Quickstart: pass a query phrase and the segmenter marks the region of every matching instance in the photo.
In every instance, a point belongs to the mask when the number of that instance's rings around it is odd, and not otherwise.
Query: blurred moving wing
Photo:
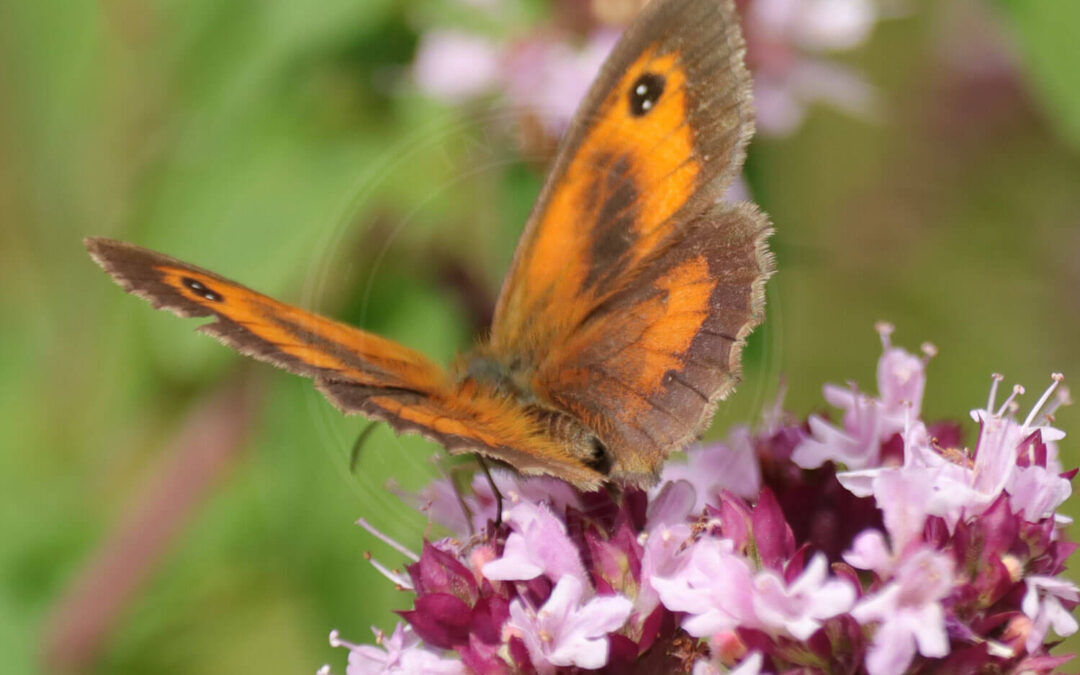
[[[204,269],[128,243],[101,238],[88,238],[85,243],[93,259],[126,290],[147,300],[157,309],[167,309],[183,317],[213,317],[217,319],[198,328],[238,351],[316,381],[316,386],[342,411],[384,420],[401,433],[418,433],[456,452],[475,452],[512,464],[525,473],[556,473],[585,486],[598,484],[600,475],[571,461],[564,448],[548,440],[533,418],[523,415],[513,400],[470,382],[452,383],[444,370],[421,354],[398,343],[275,300]]]

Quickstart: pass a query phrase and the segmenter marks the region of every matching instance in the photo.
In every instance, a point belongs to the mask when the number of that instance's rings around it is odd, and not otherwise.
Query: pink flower
[[[871,482],[871,490],[878,508],[882,511],[884,523],[891,542],[891,547],[886,543],[883,534],[876,530],[866,530],[856,537],[851,550],[844,554],[844,560],[856,568],[872,570],[881,576],[888,576],[909,546],[921,544],[923,529],[927,516],[927,508],[933,496],[933,485],[921,471],[897,469],[875,472]],[[848,487],[845,474],[840,474],[841,483]]]
[[[498,48],[489,41],[469,33],[447,30],[434,30],[424,34],[418,47],[416,59],[413,65],[413,75],[422,92],[434,98],[452,103],[457,103],[487,91],[496,84],[500,66]]]
[[[475,532],[483,530],[487,523],[496,518],[497,502],[491,483],[483,473],[478,473],[471,482],[472,494],[459,495],[457,486],[449,479],[434,480],[414,495],[398,489],[393,490],[402,501],[425,514],[432,520],[456,535],[464,538]],[[492,481],[510,505],[521,502],[544,503],[560,511],[569,506],[580,506],[579,494],[564,481],[546,477],[527,477],[504,470],[496,469],[491,471]]]
[[[661,522],[652,527],[646,534],[642,558],[641,569],[642,581],[636,601],[636,607],[640,613],[647,614],[653,611],[661,600],[653,581],[659,578],[670,576],[676,572],[682,561],[680,554],[684,545],[691,541],[692,533],[691,525],[685,521],[685,516],[682,521],[669,524]],[[670,484],[688,486],[685,482]]]
[[[382,632],[373,628],[377,641],[383,646],[357,645],[341,640],[336,631],[331,633],[330,642],[333,647],[346,647],[350,650],[346,675],[389,675],[393,674],[408,675],[416,673],[429,673],[433,675],[464,675],[465,669],[460,660],[442,658],[437,654],[421,646],[419,639],[410,628],[399,623],[390,637],[386,638]],[[319,672],[328,673],[329,669],[325,668]]]
[[[569,43],[547,39],[539,39],[513,46],[506,54],[502,79],[510,103],[523,108],[535,115],[550,136],[556,139],[565,130],[608,54],[617,41],[621,31],[607,29],[595,32],[578,48]]]
[[[779,630],[799,640],[806,640],[821,627],[822,620],[848,612],[855,601],[855,588],[845,580],[828,578],[828,565],[824,555],[819,554],[814,556],[798,578],[789,584],[775,571],[767,569],[760,572],[754,577],[753,600],[754,611],[758,623],[767,629]]]
[[[881,443],[882,413],[879,402],[854,390],[847,391],[828,385],[824,389],[825,397],[832,405],[847,405],[843,428],[834,427],[819,416],[811,415],[808,420],[811,435],[796,448],[792,456],[794,462],[804,468],[816,468],[830,461],[855,469],[878,464]]]
[[[877,370],[877,384],[880,395],[877,399],[860,393],[854,385],[844,388],[829,384],[824,387],[824,396],[830,404],[844,410],[842,428],[836,428],[813,414],[808,420],[812,436],[804,440],[796,449],[791,459],[804,468],[815,468],[829,461],[842,464],[852,470],[878,465],[881,443],[906,429],[910,420],[918,417],[924,391],[927,360],[934,352],[933,346],[924,345],[924,357],[920,358],[891,344],[892,325],[880,322],[877,326],[883,348]]]
[[[752,590],[752,571],[748,563],[742,556],[735,554],[732,543],[728,540],[706,537],[695,542],[683,556],[681,568],[670,575],[654,577],[651,582],[665,607],[671,610],[688,614],[682,625],[691,636],[704,637],[736,628],[744,621],[754,617]]]
[[[1053,577],[1039,576],[1030,576],[1025,579],[1027,589],[1022,602],[1022,611],[1034,622],[1026,640],[1026,647],[1029,652],[1034,652],[1042,643],[1051,627],[1058,636],[1065,637],[1077,632],[1078,624],[1073,614],[1062,605],[1062,600],[1074,605],[1080,598],[1077,586],[1071,582]]]
[[[848,112],[869,118],[875,113],[877,93],[856,71],[828,62],[810,59],[787,66],[782,72],[772,73],[763,70],[754,76],[754,95],[757,130],[764,135],[781,137],[793,134],[802,124],[810,106],[818,102],[829,103]]]
[[[900,675],[905,672],[917,652],[928,657],[942,657],[949,653],[949,643],[945,628],[945,610],[940,601],[950,592],[953,581],[953,561],[948,557],[926,548],[913,554],[903,562],[893,580],[877,592],[862,599],[851,612],[860,623],[879,622],[866,663],[869,675]]]
[[[884,474],[898,474],[910,489],[923,494],[925,513],[942,517],[951,530],[962,518],[980,515],[1007,489],[1017,497],[1012,507],[1037,520],[1050,515],[1072,493],[1068,481],[1035,466],[1025,468],[1017,465],[1026,449],[1041,439],[1059,440],[1065,435],[1057,429],[1036,424],[1038,414],[1062,379],[1056,374],[1051,384],[1023,423],[1015,422],[1008,411],[1015,397],[1024,392],[1021,386],[1015,387],[1011,396],[995,411],[995,396],[1000,376],[995,376],[987,408],[972,411],[972,417],[980,422],[980,433],[973,461],[966,461],[966,453],[954,449],[947,456],[933,446],[922,424],[914,424],[904,435],[904,466],[875,468],[838,474],[841,483],[855,494],[862,496],[877,492],[878,481]]]
[[[1071,494],[1071,485],[1070,481],[1038,465],[1017,469],[1010,477],[1005,486],[1010,495],[1010,501],[1016,513],[1022,512],[1026,520],[1033,522],[1054,516],[1057,508],[1061,506]]]
[[[972,413],[981,426],[974,450],[968,450],[955,423],[926,424],[918,418],[926,360],[893,347],[883,326],[877,398],[829,387],[825,394],[846,413],[838,427],[821,421],[814,440],[828,453],[821,468],[805,469],[791,461],[807,440],[806,427],[776,410],[758,430],[736,429],[725,443],[693,451],[686,466],[667,469],[652,495],[637,489],[580,493],[557,481],[495,476],[507,506],[502,524],[494,523],[494,494],[484,478],[474,482],[472,494],[454,495],[443,480],[421,503],[468,534],[459,540],[426,541],[419,555],[361,521],[365,528],[407,560],[406,575],[371,561],[396,587],[415,594],[413,608],[398,613],[410,625],[390,638],[377,634],[380,647],[359,647],[332,639],[350,650],[350,674],[377,672],[573,673],[583,670],[759,674],[763,670],[864,670],[871,675],[896,675],[910,671],[1051,673],[1070,657],[1051,654],[1050,632],[1064,637],[1079,629],[1071,613],[1080,601],[1080,588],[1060,576],[1076,546],[1068,540],[1058,509],[1070,493],[1074,471],[1062,473],[1055,443],[1065,435],[1047,424],[1056,406],[1067,400],[1058,375],[1024,420],[1014,419],[1019,386],[1001,406],[995,400],[1000,377],[996,375],[986,407]],[[837,448],[863,468],[836,473]],[[730,490],[758,475],[759,486],[741,498]],[[707,658],[683,648],[696,637],[710,649]]]
[[[565,130],[605,59],[619,37],[619,30],[603,29],[593,33],[580,45],[546,36],[522,42],[499,43],[473,34],[451,30],[434,30],[423,34],[413,66],[413,77],[421,92],[434,99],[453,104],[488,93],[503,91],[511,105],[520,107],[534,116],[551,137],[558,137]]]
[[[695,447],[687,451],[685,463],[673,461],[667,463],[662,471],[660,487],[673,481],[684,480],[693,486],[697,496],[692,512],[700,513],[707,503],[718,504],[720,492],[726,490],[744,498],[751,499],[757,495],[761,486],[761,470],[754,446],[752,432],[747,426],[738,426],[731,430],[725,442]]]
[[[758,31],[773,40],[786,40],[812,50],[841,50],[854,48],[867,39],[876,19],[876,12],[872,0],[754,0],[749,6],[748,21],[754,23]]]
[[[533,610],[519,599],[510,604],[510,618],[506,627],[524,641],[533,664],[541,674],[554,673],[557,666],[575,666],[587,669],[597,669],[607,664],[609,649],[608,634],[620,628],[628,619],[632,610],[632,604],[627,598],[620,596],[595,597],[582,605],[585,587],[579,579],[570,574],[559,579],[546,603],[538,610]]]
[[[588,579],[577,548],[567,535],[564,523],[556,517],[545,503],[536,504],[523,501],[506,512],[505,519],[513,531],[507,538],[505,548],[501,557],[485,564],[482,569],[485,577],[494,580],[528,580],[536,578],[543,574],[554,582],[569,574],[586,584]]]
[[[817,101],[830,103],[855,114],[868,115],[874,111],[876,97],[872,88],[854,71],[820,58],[820,52],[852,49],[866,40],[878,16],[871,0],[752,0],[743,19],[749,52],[748,59],[754,75],[754,90],[758,129],[764,134],[778,136],[790,134],[800,126],[809,105]]]

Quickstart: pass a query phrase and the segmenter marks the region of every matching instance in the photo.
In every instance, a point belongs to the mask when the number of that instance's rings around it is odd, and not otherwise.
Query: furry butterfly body
[[[697,437],[738,380],[740,352],[746,336],[764,319],[764,284],[773,267],[766,246],[768,220],[752,205],[717,201],[740,169],[752,126],[749,79],[743,63],[743,45],[731,0],[653,0],[621,39],[588,93],[561,145],[551,173],[529,219],[500,294],[489,338],[446,369],[396,342],[277,301],[204,269],[131,244],[93,237],[85,242],[93,258],[127,290],[179,315],[216,318],[200,328],[242,352],[309,378],[340,410],[384,420],[400,432],[419,432],[455,452],[475,452],[526,473],[555,475],[586,489],[606,482],[651,483],[665,457]]]

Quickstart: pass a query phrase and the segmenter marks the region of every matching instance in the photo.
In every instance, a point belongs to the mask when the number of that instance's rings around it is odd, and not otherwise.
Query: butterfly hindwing
[[[572,412],[602,437],[616,461],[611,474],[627,482],[648,483],[665,456],[695,439],[712,416],[716,403],[727,395],[738,381],[741,351],[746,337],[764,318],[764,285],[774,266],[765,246],[770,230],[766,217],[750,204],[719,204],[686,225],[632,282],[595,309],[557,350],[549,352],[534,376],[534,388],[555,405]]]

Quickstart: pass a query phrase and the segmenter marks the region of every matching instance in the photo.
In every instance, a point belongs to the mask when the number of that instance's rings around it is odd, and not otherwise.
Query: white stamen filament
[[[418,562],[421,558],[403,545],[378,530],[365,519],[362,518],[356,521],[356,524],[362,527],[374,536],[414,562]]]
[[[1033,422],[1039,412],[1052,395],[1054,391],[1063,380],[1064,378],[1061,373],[1052,373],[1052,382],[1032,409],[1022,425],[1022,429],[1026,430]]]
[[[885,321],[878,321],[875,325],[875,329],[879,335],[884,348],[887,349],[891,348],[891,335],[894,331],[894,325]]]
[[[331,646],[335,648],[344,647],[350,649],[356,649],[360,646],[341,638],[338,630],[335,629],[331,631],[329,638],[329,642]]]
[[[388,568],[377,560],[373,558],[367,561],[386,578],[397,586],[407,590],[414,590],[411,580],[403,575]]]
[[[986,410],[989,415],[993,415],[993,412],[998,388],[999,384],[1004,380],[1004,376],[998,373],[994,373],[992,376],[992,383],[987,403]]]
[[[1043,417],[1047,419],[1048,423],[1052,422],[1053,416],[1060,407],[1072,404],[1069,388],[1063,385],[1058,388],[1056,396],[1048,403],[1046,409],[1043,413]]]
[[[1025,393],[1025,388],[1021,385],[1018,384],[1013,387],[1011,394],[1001,406],[995,416],[999,417],[1003,417],[1007,409],[1008,411],[1016,410],[1011,407],[1016,397]]]

